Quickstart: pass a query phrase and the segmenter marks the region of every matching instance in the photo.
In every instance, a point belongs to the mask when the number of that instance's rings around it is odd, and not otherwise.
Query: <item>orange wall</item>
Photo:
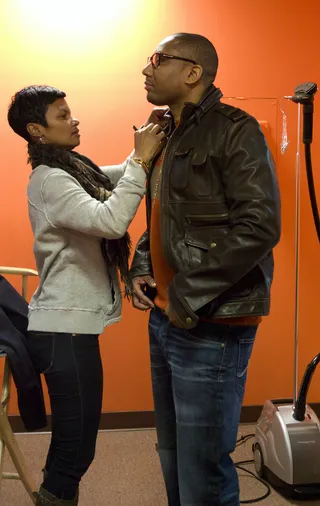
[[[45,26],[40,20],[46,6],[24,0],[0,1],[0,87],[0,133],[2,152],[0,195],[1,208],[0,221],[1,238],[0,265],[34,267],[31,232],[28,220],[25,190],[30,169],[26,165],[25,143],[12,133],[6,124],[6,111],[10,96],[18,89],[28,84],[47,83],[65,90],[73,113],[81,120],[82,152],[101,164],[120,163],[132,149],[132,125],[142,123],[151,109],[145,100],[141,70],[148,55],[164,36],[177,31],[198,32],[208,37],[217,47],[221,63],[216,83],[223,90],[225,97],[245,97],[245,100],[229,99],[232,103],[251,111],[260,121],[268,121],[268,140],[277,160],[277,166],[282,195],[283,229],[281,242],[276,251],[276,268],[271,316],[265,320],[260,329],[251,364],[245,404],[261,404],[267,397],[291,396],[293,379],[294,299],[294,198],[297,105],[287,102],[283,104],[288,116],[290,145],[285,156],[280,155],[281,117],[278,100],[284,95],[291,94],[297,84],[310,80],[320,83],[320,39],[318,25],[320,10],[317,0],[308,2],[308,15],[300,13],[300,3],[296,0],[241,1],[233,0],[173,0],[132,0],[104,1],[104,12],[99,12],[98,1],[86,2],[92,9],[83,14],[83,2],[64,2],[65,6],[55,13],[45,16]],[[104,411],[145,410],[152,409],[148,354],[147,316],[134,310],[125,302],[123,321],[107,330],[100,340],[105,372]],[[300,344],[300,375],[307,363],[320,349],[318,333],[318,313],[320,269],[318,262],[320,247],[316,239],[308,198],[305,173],[303,166],[302,188],[301,273],[299,326]],[[320,95],[316,97],[313,154],[316,185],[319,191],[320,115]],[[144,229],[144,211],[142,206],[130,230],[135,242]],[[320,371],[314,379],[310,400],[320,402]],[[66,6],[74,3],[79,4],[72,13]],[[10,411],[17,412],[15,396]],[[30,285],[30,295],[35,286],[33,281]]]

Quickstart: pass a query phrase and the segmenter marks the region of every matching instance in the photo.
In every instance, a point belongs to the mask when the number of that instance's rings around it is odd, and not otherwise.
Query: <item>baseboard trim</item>
[[[99,430],[117,430],[140,429],[155,428],[155,418],[154,411],[138,411],[136,412],[103,412],[101,416]],[[8,417],[14,433],[22,433],[26,432],[21,419],[20,415],[12,415]],[[48,422],[48,426],[35,432],[46,432],[51,431],[51,415],[47,415]]]
[[[101,418],[99,430],[117,430],[140,429],[155,428],[155,416],[153,411],[138,411],[136,412],[103,412]],[[241,413],[240,423],[255,423],[259,417],[262,409],[262,405],[254,405],[250,406],[243,406]],[[25,430],[20,416],[16,415],[11,415],[9,418],[12,428],[15,433],[26,432]],[[320,419],[320,403],[311,403],[310,405]],[[51,430],[51,416],[48,414],[48,427],[36,432],[46,432]]]

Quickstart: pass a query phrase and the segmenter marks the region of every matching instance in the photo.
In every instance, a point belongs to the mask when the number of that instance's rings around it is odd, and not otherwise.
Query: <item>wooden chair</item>
[[[0,361],[4,361],[4,371],[1,395],[0,410],[0,489],[3,479],[14,479],[21,480],[33,503],[37,500],[35,496],[36,489],[36,485],[28,468],[25,460],[19,448],[8,419],[8,407],[10,399],[11,373],[8,359],[5,353],[0,350]],[[22,276],[22,296],[26,299],[27,291],[27,282],[29,276],[37,276],[38,274],[35,270],[29,269],[9,267],[0,267],[0,274],[9,275],[17,275]],[[13,473],[4,472],[4,455],[6,447],[17,472]]]

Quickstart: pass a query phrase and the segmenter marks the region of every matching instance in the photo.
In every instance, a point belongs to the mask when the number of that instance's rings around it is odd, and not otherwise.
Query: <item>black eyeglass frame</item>
[[[148,64],[150,64],[151,63],[153,68],[156,68],[160,66],[162,57],[163,58],[168,59],[174,59],[184,61],[191,63],[195,65],[197,64],[196,61],[182,57],[171,55],[165,53],[159,52],[155,52],[157,53],[153,53],[147,60]],[[158,63],[156,64],[154,64],[152,60],[157,54],[158,59]]]

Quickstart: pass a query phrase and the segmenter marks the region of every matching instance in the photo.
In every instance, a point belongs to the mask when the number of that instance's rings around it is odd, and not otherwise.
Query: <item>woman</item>
[[[127,229],[137,210],[145,191],[145,181],[148,164],[155,154],[164,136],[159,126],[151,124],[135,132],[135,151],[122,165],[99,168],[89,159],[72,150],[80,144],[79,121],[72,116],[63,92],[48,86],[30,86],[16,93],[9,108],[8,121],[13,130],[28,142],[29,162],[32,168],[28,190],[29,213],[34,236],[34,250],[40,283],[30,302],[28,334],[30,349],[35,364],[45,376],[50,398],[52,414],[52,437],[44,472],[44,479],[37,498],[37,505],[78,505],[78,487],[81,479],[93,460],[101,410],[103,378],[98,338],[104,327],[118,321],[121,313],[121,299],[117,271],[126,285],[130,285],[128,266],[130,243]]]

